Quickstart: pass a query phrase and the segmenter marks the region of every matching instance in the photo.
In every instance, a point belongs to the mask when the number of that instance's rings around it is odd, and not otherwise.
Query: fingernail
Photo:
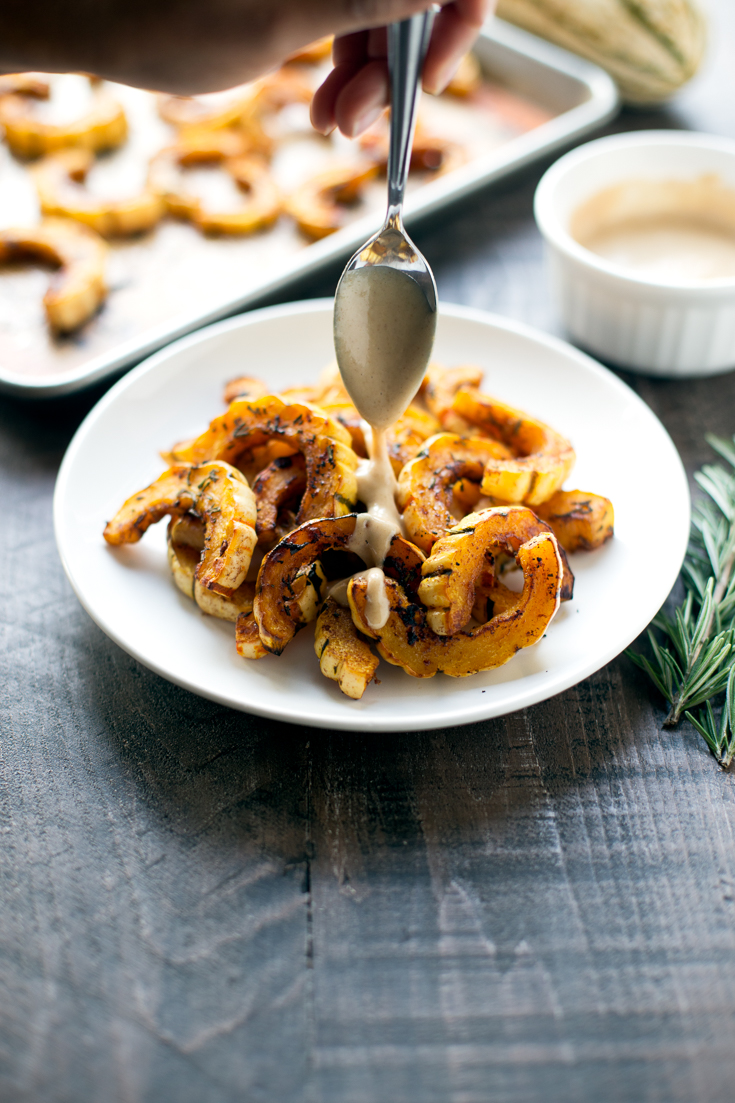
[[[444,91],[454,76],[459,64],[457,60],[444,65],[434,77],[432,81],[428,82],[424,82],[423,87],[424,91],[432,95],[439,95]]]
[[[372,106],[364,111],[353,124],[349,137],[353,138],[364,132],[367,129],[379,118],[382,113],[384,108],[382,103]]]

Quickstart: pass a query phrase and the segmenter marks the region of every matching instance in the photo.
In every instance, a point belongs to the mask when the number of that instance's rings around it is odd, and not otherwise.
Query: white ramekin
[[[606,188],[631,179],[693,179],[715,172],[725,184],[735,189],[735,141],[710,135],[673,131],[642,131],[606,137],[583,145],[560,158],[542,177],[535,196],[535,219],[546,242],[550,276],[565,325],[574,340],[602,358],[628,369],[655,375],[685,377],[723,372],[735,367],[735,277],[682,284],[642,278],[590,252],[571,237],[569,230],[571,215],[586,200]]]

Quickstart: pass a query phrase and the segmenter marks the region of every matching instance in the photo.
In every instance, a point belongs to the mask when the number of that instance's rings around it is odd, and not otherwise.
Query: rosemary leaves
[[[720,464],[707,465],[694,475],[705,496],[694,505],[691,540],[682,570],[686,598],[671,617],[663,612],[658,614],[648,632],[650,656],[628,651],[629,657],[646,672],[671,707],[663,725],[671,729],[685,715],[700,733],[720,765],[727,769],[735,756],[735,437],[730,441],[708,434],[707,442],[729,464],[727,468]]]

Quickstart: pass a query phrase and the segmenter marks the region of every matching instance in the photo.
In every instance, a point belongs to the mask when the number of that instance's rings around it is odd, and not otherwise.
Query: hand
[[[333,70],[315,94],[311,110],[312,125],[326,135],[337,127],[348,137],[355,137],[369,127],[380,115],[389,101],[389,81],[387,63],[387,36],[385,26],[367,30],[362,30],[337,37],[333,49]],[[472,46],[482,25],[494,4],[494,0],[451,0],[436,16],[423,73],[423,89],[432,94],[438,94],[447,86],[461,58]]]
[[[0,72],[39,71],[56,72],[83,71],[136,86],[185,95],[221,90],[249,81],[282,64],[293,51],[326,34],[337,34],[338,68],[317,95],[316,112],[319,129],[327,130],[337,126],[357,134],[356,121],[377,104],[386,102],[385,25],[429,8],[431,0],[204,0],[110,0],[91,6],[87,0],[2,0],[0,7]],[[470,45],[481,24],[488,0],[453,0],[439,14],[427,61],[425,86],[434,92],[450,77],[452,68]]]

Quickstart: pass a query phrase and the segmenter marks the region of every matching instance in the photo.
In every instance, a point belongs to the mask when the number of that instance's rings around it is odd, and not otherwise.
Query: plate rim
[[[118,646],[143,666],[169,682],[199,696],[234,710],[304,727],[369,732],[426,731],[484,721],[526,708],[552,698],[586,679],[624,651],[645,628],[655,613],[637,620],[622,647],[618,642],[594,654],[594,658],[569,674],[560,671],[556,677],[533,690],[518,691],[513,695],[521,700],[495,708],[490,705],[468,705],[457,710],[457,716],[449,722],[444,716],[435,723],[403,717],[391,724],[388,717],[372,717],[367,713],[345,712],[344,717],[306,717],[295,708],[262,705],[256,700],[245,705],[217,692],[197,687],[151,660],[144,659],[90,607],[76,584],[61,539],[62,504],[68,491],[71,469],[90,429],[119,395],[172,358],[231,331],[249,328],[264,319],[321,313],[332,310],[333,298],[317,298],[265,307],[214,323],[187,335],[157,351],[117,381],[93,407],[79,425],[67,448],[58,471],[53,498],[53,524],[56,547],[66,576],[78,601],[95,624]],[[675,585],[689,541],[691,506],[687,475],[677,449],[667,429],[653,411],[634,390],[592,357],[559,338],[524,323],[476,308],[440,301],[439,311],[446,316],[492,326],[528,339],[576,361],[582,367],[639,405],[657,424],[670,446],[683,493],[682,498],[685,513],[678,536],[677,569],[670,586]]]

